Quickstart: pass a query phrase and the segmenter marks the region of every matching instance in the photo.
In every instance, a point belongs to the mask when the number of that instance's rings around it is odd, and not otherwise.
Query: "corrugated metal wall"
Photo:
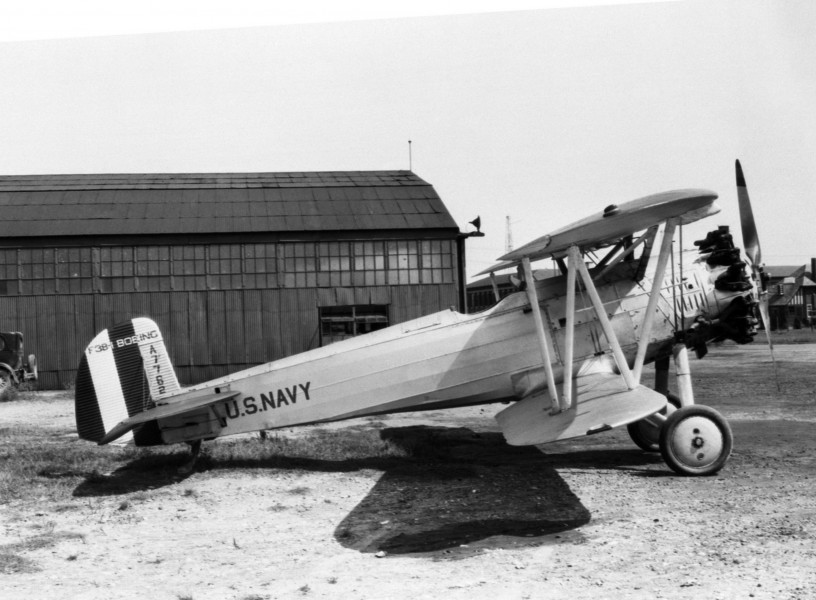
[[[39,389],[65,389],[73,386],[77,365],[86,346],[99,331],[136,316],[149,316],[160,326],[180,381],[186,385],[203,381],[237,370],[314,348],[320,344],[318,307],[369,304],[388,304],[390,323],[394,324],[456,305],[457,298],[455,285],[405,285],[376,287],[207,291],[0,297],[0,331],[21,331],[25,337],[26,353],[36,353],[40,372]]]

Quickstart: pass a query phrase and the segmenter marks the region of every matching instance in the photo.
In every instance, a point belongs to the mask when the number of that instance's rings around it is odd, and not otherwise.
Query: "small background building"
[[[494,287],[490,277],[488,276],[467,284],[467,301],[468,313],[476,313],[488,309],[497,303]],[[511,281],[511,274],[506,273],[504,274],[495,275],[496,288],[499,294],[499,300],[518,290]]]
[[[467,305],[468,313],[476,313],[488,309],[497,303],[496,295],[491,278],[489,276],[467,284]],[[499,296],[499,300],[519,290],[510,278],[516,276],[511,273],[495,274],[495,283]],[[535,270],[534,275],[537,280],[556,276],[560,273],[554,269],[546,268]]]
[[[768,289],[771,330],[782,330],[809,326],[816,317],[816,285],[814,274],[816,270],[816,258],[812,258],[810,265],[794,265],[766,266],[765,270],[769,276]]]
[[[216,174],[82,175],[0,177],[0,205],[5,212],[0,231],[0,330],[24,332],[27,350],[38,355],[41,389],[52,389],[72,386],[81,353],[98,331],[135,316],[151,316],[161,328],[181,382],[194,383],[457,305],[457,226],[433,187],[409,171]]]

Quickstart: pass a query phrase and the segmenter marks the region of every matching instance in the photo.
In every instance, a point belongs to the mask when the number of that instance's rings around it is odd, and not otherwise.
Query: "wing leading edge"
[[[564,254],[570,246],[577,246],[583,251],[603,246],[672,218],[679,218],[682,224],[687,224],[718,213],[720,209],[714,202],[718,197],[715,192],[703,189],[684,189],[655,194],[617,205],[613,205],[600,212],[541,237],[499,258],[499,263],[478,274],[482,275],[518,266],[524,257],[533,261]]]

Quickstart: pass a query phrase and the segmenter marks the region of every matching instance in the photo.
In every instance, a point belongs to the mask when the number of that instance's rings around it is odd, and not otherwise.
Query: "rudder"
[[[99,333],[87,347],[79,365],[75,389],[75,406],[77,429],[80,438],[98,442],[118,423],[151,407],[160,398],[178,391],[180,387],[165,347],[161,333],[156,323],[147,318],[136,318]],[[138,446],[162,443],[158,429],[154,422],[145,424],[115,441],[120,444],[134,441]]]

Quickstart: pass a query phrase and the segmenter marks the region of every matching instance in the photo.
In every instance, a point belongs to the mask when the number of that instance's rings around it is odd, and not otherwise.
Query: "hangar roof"
[[[56,236],[243,233],[417,229],[451,229],[458,232],[458,227],[433,187],[410,171],[358,171],[350,172],[224,173],[202,174],[108,174],[0,176],[0,207],[6,211],[0,225],[0,235],[13,238]]]

